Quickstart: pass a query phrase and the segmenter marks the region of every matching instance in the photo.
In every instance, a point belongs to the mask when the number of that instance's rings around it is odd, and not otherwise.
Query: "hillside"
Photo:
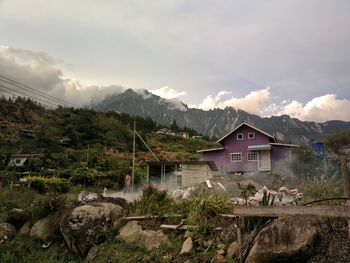
[[[180,127],[189,127],[208,137],[220,137],[227,133],[242,122],[246,121],[261,129],[274,135],[280,141],[298,143],[306,143],[310,140],[318,139],[322,136],[328,135],[336,131],[350,132],[350,122],[340,121],[329,121],[324,123],[304,122],[286,115],[263,118],[241,110],[237,110],[230,107],[223,109],[217,109],[206,111],[200,109],[190,108],[185,104],[180,101],[168,100],[162,98],[151,93],[146,90],[142,92],[137,92],[129,89],[122,93],[110,96],[101,102],[91,106],[98,111],[104,111],[125,112],[134,115],[150,117],[158,123],[162,124],[169,125],[175,120]]]
[[[77,109],[60,107],[54,110],[45,108],[28,99],[19,98],[15,100],[0,98],[0,165],[4,166],[9,160],[11,154],[18,153],[36,153],[55,154],[63,158],[68,158],[63,156],[71,156],[72,162],[78,165],[81,159],[86,160],[87,150],[90,156],[89,163],[95,160],[101,161],[104,152],[112,150],[119,153],[128,154],[132,152],[133,132],[133,125],[135,120],[138,131],[150,147],[157,147],[162,149],[161,158],[167,159],[182,158],[197,158],[196,150],[210,146],[215,143],[203,140],[185,139],[178,136],[158,136],[152,133],[161,127],[148,117],[138,117],[123,113],[109,112],[98,112],[88,109]],[[147,149],[138,138],[135,150],[141,154],[147,154]],[[69,139],[69,143],[61,143],[64,138]],[[185,129],[188,133],[197,134],[190,129]],[[176,125],[172,128],[180,129]]]

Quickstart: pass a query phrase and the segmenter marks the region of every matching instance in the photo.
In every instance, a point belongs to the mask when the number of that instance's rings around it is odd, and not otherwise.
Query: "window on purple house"
[[[230,158],[231,162],[237,162],[242,161],[242,153],[230,153]]]
[[[238,133],[237,136],[237,140],[243,140],[243,133]]]
[[[255,139],[255,134],[253,131],[252,133],[248,133],[248,139]]]
[[[248,161],[257,161],[258,160],[258,156],[257,152],[248,152],[248,156],[247,157]]]

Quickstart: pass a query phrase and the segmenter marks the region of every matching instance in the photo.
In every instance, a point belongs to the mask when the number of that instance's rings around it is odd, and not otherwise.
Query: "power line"
[[[0,80],[18,88],[25,90],[40,96],[50,100],[53,100],[60,103],[68,104],[72,106],[77,107],[79,108],[80,106],[71,102],[58,98],[28,86],[5,76],[0,74]]]
[[[49,105],[56,107],[59,105],[55,104],[54,104],[50,102],[43,100],[39,98],[34,98],[29,95],[25,94],[15,90],[13,90],[7,87],[0,84],[0,87],[7,89],[8,89],[8,90],[5,90],[0,88],[0,90],[7,93],[17,97],[19,96],[15,94],[12,92],[18,93],[18,94],[26,96],[34,100],[41,101],[46,104]],[[7,91],[9,90],[10,90],[11,91]]]

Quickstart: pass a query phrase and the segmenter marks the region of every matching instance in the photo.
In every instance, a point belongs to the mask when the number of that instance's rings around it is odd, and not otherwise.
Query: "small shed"
[[[214,162],[212,161],[163,161],[159,162],[147,162],[147,183],[153,184],[160,185],[160,187],[167,189],[174,189],[178,187],[188,187],[196,185],[214,177],[214,173],[218,170]]]
[[[15,166],[19,167],[24,165],[26,160],[32,158],[39,157],[43,157],[46,155],[42,154],[14,154],[13,156],[12,154],[10,161],[8,165],[11,166]]]

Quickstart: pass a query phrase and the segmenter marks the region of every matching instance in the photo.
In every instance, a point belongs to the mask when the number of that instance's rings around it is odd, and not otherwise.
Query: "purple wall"
[[[287,165],[286,161],[291,161],[291,147],[284,146],[272,145],[271,152],[270,150],[271,157],[271,161],[272,169],[280,169],[281,167],[281,165]]]
[[[258,161],[247,161],[248,146],[253,145],[265,145],[270,143],[271,138],[258,131],[247,126],[243,125],[238,129],[227,137],[220,143],[224,145],[224,150],[219,151],[203,152],[202,155],[202,159],[206,161],[214,161],[216,164],[219,170],[229,172],[241,172],[258,171]],[[230,157],[230,153],[234,153],[236,152],[242,153],[242,161],[238,162],[231,162]],[[237,133],[243,133],[243,140],[237,140]],[[248,139],[248,133],[255,133],[255,139]]]

